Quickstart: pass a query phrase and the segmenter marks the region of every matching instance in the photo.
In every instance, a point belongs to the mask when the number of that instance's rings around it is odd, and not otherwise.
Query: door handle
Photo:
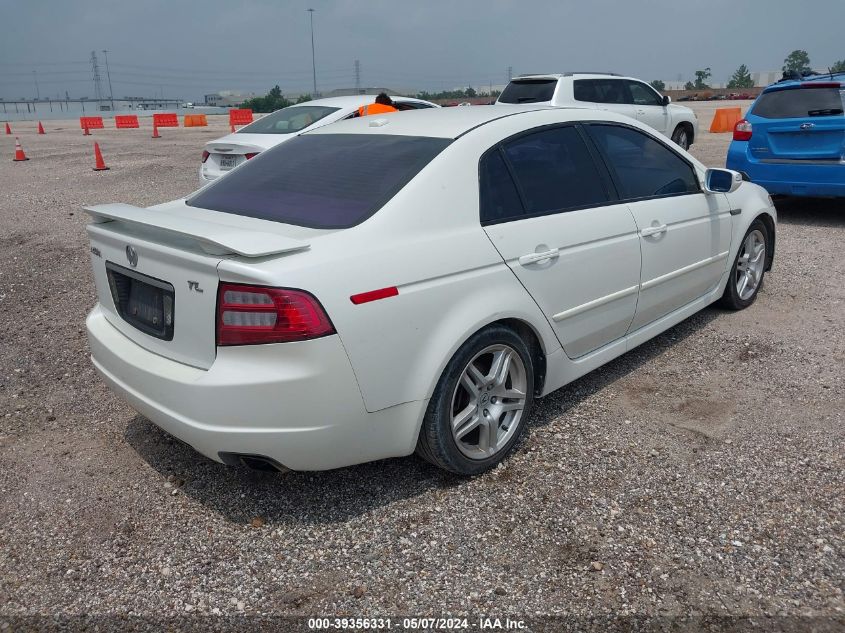
[[[666,223],[658,226],[653,226],[647,227],[641,230],[640,233],[643,237],[657,235],[662,233],[666,231],[668,227]]]
[[[523,266],[548,260],[557,258],[559,255],[559,248],[555,248],[549,250],[540,252],[527,254],[520,257],[518,259],[519,264]]]

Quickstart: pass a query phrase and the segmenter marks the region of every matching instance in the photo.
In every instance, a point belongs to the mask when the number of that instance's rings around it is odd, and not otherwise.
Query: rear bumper
[[[161,357],[135,344],[107,321],[98,304],[86,320],[93,365],[113,391],[152,422],[213,460],[221,461],[220,452],[265,456],[292,470],[324,470],[389,457],[407,455],[414,450],[419,422],[427,403],[413,402],[368,414],[347,355],[337,335],[304,342],[219,348],[215,362],[207,371]]]
[[[748,154],[748,143],[743,141],[733,141],[730,146],[725,167],[735,170],[745,172],[752,182],[763,187],[771,194],[790,195],[794,196],[845,197],[845,163],[831,164],[815,163],[811,164],[789,163],[772,163],[760,161]]]
[[[216,180],[220,175],[212,173],[206,171],[202,165],[199,170],[199,180],[201,186],[207,184]]]

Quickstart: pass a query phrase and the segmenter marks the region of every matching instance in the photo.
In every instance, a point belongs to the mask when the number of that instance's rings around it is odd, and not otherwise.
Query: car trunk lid
[[[763,94],[752,110],[753,133],[749,143],[751,154],[756,158],[767,161],[810,161],[835,163],[845,160],[845,116],[843,112],[843,89],[837,84],[817,84],[807,87],[773,90]]]
[[[278,138],[269,139],[265,138],[270,135],[235,133],[206,144],[205,149],[209,154],[203,165],[203,170],[213,172],[226,172],[241,164],[253,156],[271,147],[278,142]]]
[[[149,351],[182,363],[205,369],[211,366],[215,359],[216,297],[219,278],[218,265],[225,259],[233,257],[257,258],[307,250],[309,243],[284,235],[281,225],[251,218],[240,218],[216,212],[186,207],[182,200],[158,207],[140,208],[124,204],[107,204],[85,208],[93,220],[87,227],[91,248],[91,256],[98,299],[110,323],[126,336]]]

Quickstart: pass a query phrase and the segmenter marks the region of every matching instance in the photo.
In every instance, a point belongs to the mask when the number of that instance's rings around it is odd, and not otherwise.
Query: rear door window
[[[523,80],[512,80],[506,87],[498,99],[499,103],[509,103],[514,104],[547,102],[552,100],[557,83],[557,79],[525,79]]]
[[[775,90],[763,93],[756,102],[751,113],[759,117],[776,119],[783,118],[804,118],[818,116],[828,116],[843,115],[843,104],[845,89],[838,87],[804,87],[800,88]]]
[[[489,223],[526,216],[540,215],[600,205],[610,200],[607,188],[583,139],[574,126],[550,128],[520,136],[501,145],[502,154],[489,152],[482,164],[482,220]],[[506,175],[511,172],[519,195],[515,198],[513,184]],[[505,161],[510,168],[505,170]]]
[[[522,216],[525,212],[515,184],[509,172],[503,157],[501,148],[497,146],[482,158],[480,169],[480,197],[481,219],[482,223],[495,223]]]
[[[591,124],[587,128],[611,170],[615,175],[621,198],[627,200],[690,194],[700,192],[700,187],[694,168],[681,157],[662,143],[641,131],[619,125]]]
[[[291,106],[271,113],[238,130],[237,133],[278,134],[290,134],[298,132],[338,110],[340,108],[321,106]]]
[[[451,139],[377,134],[306,134],[292,139],[262,153],[222,178],[206,186],[187,200],[187,205],[223,212],[313,228],[347,228],[358,224],[374,214],[445,148],[450,144]]]
[[[614,104],[629,104],[633,103],[631,95],[626,82],[620,79],[582,79],[574,81],[573,91],[575,100],[588,102]]]

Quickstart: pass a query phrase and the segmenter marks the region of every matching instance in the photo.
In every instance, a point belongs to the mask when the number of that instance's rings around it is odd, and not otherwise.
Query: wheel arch
[[[683,120],[678,122],[673,130],[672,135],[680,128],[684,128],[688,135],[689,139],[688,145],[691,146],[695,141],[695,129],[692,123],[685,120]]]
[[[496,325],[502,325],[515,331],[527,344],[532,354],[532,360],[535,364],[535,380],[534,391],[539,394],[546,377],[546,360],[548,355],[561,347],[551,331],[545,336],[540,332],[540,327],[524,314],[505,315],[499,314],[478,321],[466,328],[449,349],[438,364],[426,391],[426,398],[430,398],[448,364],[462,346],[479,332]]]
[[[776,241],[776,224],[774,219],[770,213],[763,211],[755,217],[753,221],[759,220],[763,223],[767,230],[767,241],[766,245],[767,255],[767,259],[765,269],[767,271],[771,270],[773,263]]]

